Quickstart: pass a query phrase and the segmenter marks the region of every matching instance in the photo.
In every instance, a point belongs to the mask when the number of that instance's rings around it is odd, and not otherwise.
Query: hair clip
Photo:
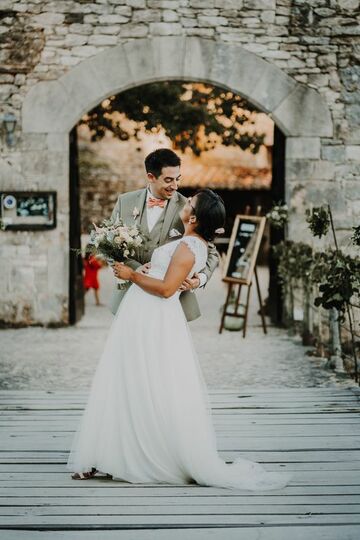
[[[218,234],[224,234],[225,230],[224,228],[219,228],[215,230],[215,233]]]

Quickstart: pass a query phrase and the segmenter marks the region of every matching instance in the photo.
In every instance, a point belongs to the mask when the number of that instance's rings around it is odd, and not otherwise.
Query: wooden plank
[[[275,437],[240,437],[218,438],[218,450],[228,450],[245,452],[267,450],[267,451],[318,450],[329,450],[360,449],[360,437],[356,436],[330,437],[283,437],[279,438]],[[45,450],[59,450],[65,451],[71,447],[72,435],[68,434],[69,436],[52,434],[46,438],[37,435],[21,436],[15,435],[12,437],[3,436],[0,442],[0,451],[19,451],[26,449],[36,451],[37,448],[41,447]]]
[[[88,480],[83,482],[77,481],[75,487],[57,486],[56,488],[48,487],[26,487],[22,486],[7,488],[0,488],[0,496],[16,497],[17,496],[26,497],[47,496],[45,497],[58,496],[68,497],[77,496],[111,496],[124,494],[128,497],[141,496],[152,496],[159,492],[166,497],[185,495],[190,498],[193,495],[220,495],[224,492],[223,488],[210,488],[194,485],[194,487],[177,485],[164,487],[157,485],[149,485],[146,487],[139,487],[129,484],[118,482],[106,482],[106,488],[103,483]],[[320,496],[327,495],[360,495],[360,486],[356,485],[336,485],[318,486],[314,485],[302,486],[294,486],[290,485],[281,490],[272,490],[270,494],[283,496],[298,495],[316,495]],[[254,493],[247,490],[234,490],[235,494],[240,494],[247,495],[250,499]]]
[[[0,393],[0,425],[3,435],[0,450],[0,528],[16,528],[17,534],[23,526],[44,538],[47,530],[63,535],[61,539],[75,539],[74,534],[91,533],[115,533],[117,539],[124,533],[134,533],[133,540],[144,540],[138,533],[155,531],[157,540],[162,529],[168,535],[183,529],[205,532],[214,531],[214,538],[229,540],[224,531],[236,531],[236,539],[240,538],[239,531],[245,532],[244,540],[251,540],[248,531],[255,531],[258,540],[264,531],[288,531],[286,538],[296,539],[296,530],[302,540],[307,539],[306,533],[313,528],[317,536],[308,536],[313,540],[332,538],[321,534],[332,525],[338,534],[358,535],[360,524],[360,417],[359,396],[350,390],[320,389],[259,391],[243,389],[238,393],[227,391],[211,392],[214,424],[221,456],[228,461],[240,456],[264,463],[268,470],[293,471],[292,483],[283,489],[263,493],[196,486],[135,485],[98,478],[84,482],[73,482],[65,466],[71,441],[87,399],[87,392],[77,395],[70,392]],[[80,531],[91,526],[97,531]],[[336,540],[343,540],[343,536],[335,536]],[[272,540],[283,538],[277,534]]]
[[[71,505],[73,509],[78,506],[101,507],[111,505],[120,505],[121,507],[125,505],[138,505],[142,506],[153,505],[169,505],[176,506],[180,504],[199,505],[208,506],[210,513],[212,506],[219,507],[230,505],[242,506],[248,504],[267,506],[270,505],[281,507],[285,507],[289,505],[312,505],[315,514],[318,506],[325,505],[334,505],[340,507],[347,507],[360,504],[360,495],[310,495],[306,494],[300,495],[272,495],[269,493],[260,495],[254,493],[249,500],[248,494],[231,494],[210,496],[192,495],[191,498],[187,495],[169,497],[156,495],[142,496],[133,496],[130,500],[126,494],[102,497],[103,496],[96,496],[90,497],[84,496],[60,497],[62,496],[40,497],[31,497],[31,501],[28,497],[1,497],[0,502],[1,506],[15,508],[19,506],[28,507],[29,505],[36,506],[54,506],[58,507]]]
[[[305,527],[299,526],[263,527],[259,528],[250,527],[234,528],[233,526],[201,529],[195,529],[191,527],[180,529],[170,528],[141,530],[102,530],[100,536],[98,531],[51,531],[51,540],[101,540],[137,540],[169,540],[170,536],[172,540],[290,540],[334,540],[358,540],[360,533],[360,527],[355,525],[338,525],[334,526],[309,526]],[[46,532],[34,531],[9,530],[5,532],[0,531],[0,540],[37,540],[48,537]]]
[[[269,462],[266,463],[266,469],[270,471],[341,471],[343,470],[356,471],[360,470],[360,460],[356,461],[344,461],[322,462],[316,462],[312,461],[308,462],[283,462],[285,463]],[[62,475],[66,474],[64,467],[65,463],[39,464],[16,463],[12,464],[0,464],[0,478],[5,479],[4,474],[19,475],[25,479],[30,478],[38,478],[39,474],[50,475]],[[258,459],[259,462],[264,462],[264,457],[261,461]]]
[[[160,514],[164,516],[205,516],[209,514],[225,516],[230,515],[237,516],[259,515],[259,517],[272,515],[293,516],[305,516],[310,514],[318,516],[329,514],[339,516],[355,515],[360,517],[360,504],[333,505],[319,505],[315,506],[310,504],[293,505],[251,504],[232,504],[222,505],[218,503],[211,505],[207,502],[203,504],[188,503],[164,504],[153,505],[150,500],[147,504],[138,505],[122,504],[96,506],[96,516],[156,516]],[[27,507],[0,507],[0,526],[3,517],[12,517],[21,518],[29,515],[33,517],[48,516],[52,517],[60,516],[69,522],[74,513],[74,506],[71,504],[59,506],[55,505],[39,505],[35,506],[29,502]],[[94,516],[94,507],[84,506],[81,503],[75,507],[77,516]]]
[[[333,486],[352,485],[356,485],[360,486],[360,471],[332,471],[330,475],[328,471],[307,471],[302,470],[298,472],[293,470],[292,477],[292,485],[310,485],[325,486],[329,485]],[[15,488],[19,486],[24,488],[39,487],[56,487],[74,486],[74,482],[71,478],[69,474],[63,473],[62,475],[56,474],[51,476],[43,474],[39,477],[13,473],[3,473],[0,478],[0,488],[13,487]],[[99,481],[111,484],[115,482],[100,478],[93,479],[86,481],[90,485],[96,485]]]
[[[171,526],[183,527],[184,525],[199,526],[215,525],[220,526],[239,525],[243,526],[250,525],[288,525],[292,524],[296,525],[337,524],[349,524],[360,525],[360,514],[334,515],[290,515],[274,514],[270,515],[262,514],[253,515],[249,514],[229,514],[209,515],[189,515],[171,516]],[[87,529],[92,527],[113,528],[134,528],[140,526],[168,526],[170,517],[162,514],[156,515],[140,515],[122,516],[114,514],[110,516],[104,515],[100,516],[96,515],[80,516],[72,515],[67,523],[61,516],[22,516],[10,517],[2,516],[0,520],[0,527],[16,525],[17,529],[23,526],[30,528],[42,527],[50,529],[54,527],[60,529]]]
[[[316,525],[299,526],[243,527],[220,527],[196,528],[190,527],[179,529],[172,527],[132,530],[102,530],[99,534],[99,530],[73,531],[51,531],[51,540],[170,540],[218,540],[326,540],[358,540],[360,536],[360,526],[354,525]],[[49,531],[29,530],[23,531],[19,530],[14,531],[10,530],[0,531],[0,540],[49,540]]]
[[[347,461],[360,460],[360,451],[356,450],[336,450],[332,451],[320,450],[284,451],[251,451],[247,452],[229,451],[222,451],[220,454],[224,460],[231,461],[241,456],[248,459],[262,463],[279,463],[283,464],[290,463],[334,463]],[[21,464],[56,463],[65,465],[68,458],[68,451],[58,451],[28,451],[0,452],[0,463],[9,465],[18,463]]]
[[[224,426],[215,426],[215,430],[219,438],[242,437],[255,437],[259,438],[274,437],[274,433],[278,437],[345,437],[360,436],[360,423],[353,425],[340,424],[329,426],[325,425],[315,426],[309,425],[305,428],[291,425],[279,426],[261,426],[257,425],[243,426],[230,425]],[[35,425],[21,426],[9,424],[2,429],[3,435],[12,438],[15,436],[24,437],[39,434],[43,435],[44,431],[49,434],[54,434],[64,436],[73,435],[75,431],[75,427],[63,425],[57,426],[52,423],[41,426]]]

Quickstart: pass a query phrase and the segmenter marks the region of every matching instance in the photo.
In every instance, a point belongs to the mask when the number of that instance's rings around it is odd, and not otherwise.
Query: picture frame
[[[223,273],[223,282],[234,283],[249,285],[251,284],[258,254],[265,227],[266,219],[265,217],[237,214],[234,223],[227,253]]]
[[[56,228],[57,196],[56,191],[23,191],[9,190],[0,192],[0,216],[3,226],[3,230],[7,231],[44,230]]]

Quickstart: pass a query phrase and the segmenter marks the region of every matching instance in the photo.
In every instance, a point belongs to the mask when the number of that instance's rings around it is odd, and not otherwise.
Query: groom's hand
[[[187,278],[182,284],[179,289],[179,291],[183,291],[192,290],[198,288],[200,285],[200,280],[197,273],[196,272],[192,278]]]
[[[151,267],[151,263],[149,262],[141,266],[140,266],[136,269],[136,273],[137,272],[144,274],[148,274]]]

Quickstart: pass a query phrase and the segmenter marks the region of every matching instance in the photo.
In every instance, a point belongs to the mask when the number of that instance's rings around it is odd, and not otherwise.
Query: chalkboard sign
[[[243,215],[237,215],[235,219],[226,259],[223,277],[223,281],[250,285],[252,278],[260,245],[265,225],[266,217]]]
[[[33,230],[50,229],[56,226],[56,192],[31,192],[9,191],[0,194],[0,201],[1,219],[5,230]]]

